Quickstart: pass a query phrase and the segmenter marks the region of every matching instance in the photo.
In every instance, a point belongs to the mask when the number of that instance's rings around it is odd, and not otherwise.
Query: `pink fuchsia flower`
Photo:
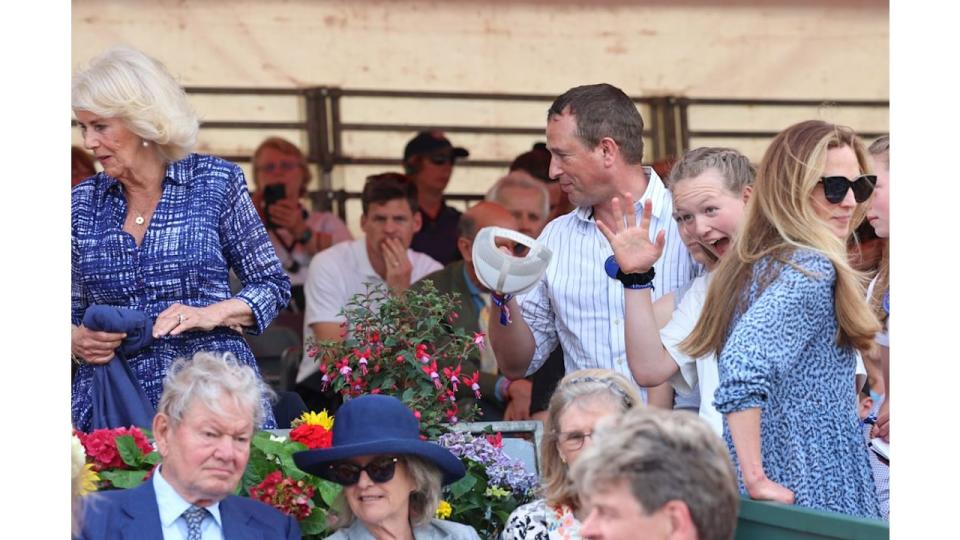
[[[489,443],[495,448],[502,448],[503,443],[502,440],[502,433],[499,432],[494,435],[487,435],[486,438]]]
[[[482,352],[485,348],[485,333],[481,332],[475,332],[473,338],[473,342],[478,348]]]
[[[458,365],[455,369],[448,367],[442,368],[445,375],[451,382],[453,392],[456,392],[458,388],[460,382],[459,377],[461,370],[461,366]]]
[[[398,354],[396,357],[396,363],[399,364],[403,363],[405,360],[403,355],[402,354]]]
[[[450,423],[455,423],[459,421],[456,415],[458,412],[458,407],[455,402],[451,404],[451,408],[447,409],[444,413]]]
[[[418,361],[422,364],[428,364],[431,360],[431,356],[427,353],[427,349],[426,345],[421,343],[416,346],[416,357]]]
[[[463,378],[463,383],[469,385],[474,392],[476,398],[481,399],[480,387],[478,382],[479,380],[479,370],[471,376],[467,376]]]
[[[345,380],[349,380],[350,376],[352,372],[352,369],[349,365],[349,358],[343,358],[342,360],[336,363],[336,367],[340,375],[344,377]]]
[[[442,384],[437,370],[437,365],[435,360],[428,365],[425,365],[421,368],[425,373],[429,375],[435,386],[438,390],[442,388]]]

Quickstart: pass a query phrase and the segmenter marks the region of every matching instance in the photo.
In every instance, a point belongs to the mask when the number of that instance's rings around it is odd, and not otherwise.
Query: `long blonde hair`
[[[856,155],[861,171],[869,170],[864,146],[851,129],[812,119],[790,126],[775,137],[761,161],[753,193],[748,203],[741,234],[735,243],[734,252],[723,258],[715,271],[701,316],[692,332],[681,344],[681,350],[694,358],[710,353],[721,354],[733,319],[747,308],[746,302],[755,263],[766,257],[790,265],[789,257],[796,249],[809,249],[821,253],[831,261],[836,271],[834,302],[838,326],[837,344],[842,347],[852,346],[864,351],[872,350],[874,336],[881,327],[864,299],[864,277],[849,265],[844,240],[836,237],[825,222],[816,214],[811,196],[824,171],[828,149],[850,147]],[[778,265],[774,265],[763,277],[763,283],[769,283],[779,275]],[[866,209],[857,208],[853,220],[862,219]]]

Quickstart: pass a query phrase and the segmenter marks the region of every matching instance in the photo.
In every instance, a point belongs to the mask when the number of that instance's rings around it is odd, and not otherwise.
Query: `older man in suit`
[[[163,462],[150,479],[134,489],[103,492],[86,504],[81,537],[87,539],[179,539],[192,540],[225,539],[300,539],[299,526],[294,519],[261,502],[233,495],[246,467],[254,430],[264,419],[261,398],[265,388],[253,369],[241,364],[230,354],[197,353],[193,359],[179,359],[168,373],[158,411],[153,421],[153,434]]]

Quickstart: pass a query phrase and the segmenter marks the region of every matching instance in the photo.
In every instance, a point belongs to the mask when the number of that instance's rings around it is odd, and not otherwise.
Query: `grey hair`
[[[615,402],[624,411],[642,404],[642,400],[634,384],[618,373],[607,369],[585,369],[568,374],[560,381],[550,400],[544,427],[544,439],[541,445],[541,474],[542,494],[547,501],[555,506],[566,505],[575,509],[580,507],[575,488],[568,475],[569,466],[560,458],[556,433],[560,431],[559,420],[571,403],[595,399],[606,399]]]
[[[188,101],[185,91],[161,63],[138,50],[127,46],[112,47],[93,59],[87,67],[77,72],[72,81],[71,107],[74,111],[83,110],[105,118],[120,118],[133,133],[144,139],[155,143],[162,158],[169,161],[176,161],[187,156],[196,145],[199,123],[198,115]]]
[[[581,454],[572,468],[571,475],[579,493],[590,493],[600,487],[621,481],[626,481],[633,496],[647,515],[661,509],[668,501],[680,500],[686,505],[701,540],[729,540],[733,538],[739,502],[737,479],[725,444],[702,419],[693,413],[638,407],[609,422],[605,421],[596,431],[593,444]]]
[[[500,191],[504,188],[511,188],[509,187],[530,189],[536,191],[540,194],[542,202],[542,219],[546,222],[549,216],[550,210],[549,206],[550,202],[549,192],[544,182],[535,179],[525,171],[512,171],[497,181],[488,191],[485,196],[486,200],[503,205],[505,203],[501,198]]]
[[[409,497],[409,506],[410,522],[413,528],[429,523],[434,517],[441,500],[442,490],[442,475],[438,467],[426,460],[414,455],[404,455],[402,457],[413,484],[414,488]],[[332,510],[328,515],[327,525],[334,529],[344,528],[350,526],[356,518],[346,498],[345,490],[341,490],[332,505]]]
[[[231,353],[198,352],[191,358],[179,358],[172,364],[164,380],[164,389],[159,403],[158,412],[166,415],[175,426],[180,424],[187,409],[195,402],[200,402],[216,414],[224,414],[220,402],[223,396],[230,396],[240,408],[250,410],[253,417],[253,425],[258,428],[262,425],[266,412],[264,408],[264,398],[273,399],[276,395],[263,381],[253,368],[243,364]]]
[[[683,180],[696,177],[711,168],[717,170],[723,178],[725,186],[731,193],[740,194],[745,187],[753,185],[756,175],[756,169],[746,156],[734,149],[718,147],[701,147],[686,152],[678,162],[672,168],[667,181],[668,188],[672,190],[676,184]]]

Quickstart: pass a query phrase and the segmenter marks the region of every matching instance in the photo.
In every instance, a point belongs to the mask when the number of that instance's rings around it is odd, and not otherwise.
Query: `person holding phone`
[[[302,289],[307,277],[307,269],[312,256],[336,243],[352,240],[352,235],[344,222],[331,212],[307,211],[299,200],[306,194],[310,178],[310,172],[304,155],[296,145],[280,137],[270,137],[262,142],[253,153],[253,176],[256,188],[252,196],[276,252],[294,287],[294,297],[299,311],[303,311]]]

